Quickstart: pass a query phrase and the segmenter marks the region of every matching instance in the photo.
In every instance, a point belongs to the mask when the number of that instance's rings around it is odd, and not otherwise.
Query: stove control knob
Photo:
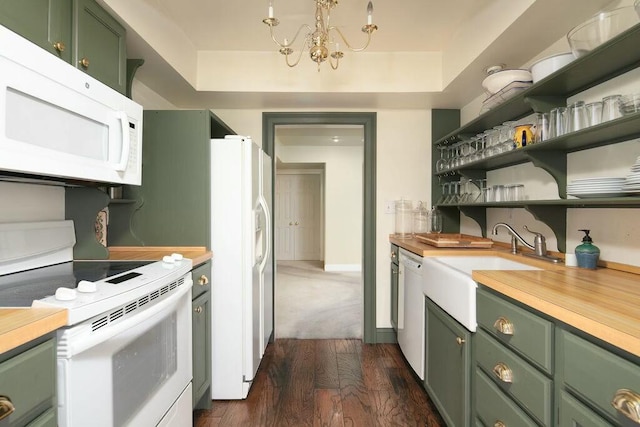
[[[88,281],[84,280],[82,280],[78,283],[77,287],[77,291],[79,292],[86,293],[93,293],[97,291],[97,287],[95,283],[93,282]]]
[[[175,263],[175,259],[171,256],[164,256],[162,260],[165,263],[169,264],[173,264]]]
[[[55,296],[56,300],[63,301],[71,301],[76,299],[77,295],[76,290],[74,289],[64,287],[60,287],[55,291]]]
[[[171,256],[175,261],[181,261],[183,259],[183,255],[179,253],[172,253]]]

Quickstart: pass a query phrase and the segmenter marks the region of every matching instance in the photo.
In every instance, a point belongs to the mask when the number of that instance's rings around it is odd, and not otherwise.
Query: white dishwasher
[[[401,248],[399,260],[400,273],[398,303],[398,326],[397,339],[402,352],[414,371],[420,378],[424,380],[425,324],[423,281],[423,269],[422,258]]]

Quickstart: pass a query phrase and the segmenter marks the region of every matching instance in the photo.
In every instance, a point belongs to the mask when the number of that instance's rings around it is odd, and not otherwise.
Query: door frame
[[[325,196],[324,198],[325,185],[324,181],[325,177],[325,168],[319,169],[315,168],[313,169],[283,169],[278,172],[277,169],[275,175],[277,181],[277,175],[318,175],[320,180],[319,197],[320,208],[319,229],[320,234],[319,239],[320,261],[325,262],[325,243],[324,239],[325,227]],[[275,238],[274,239],[274,249],[273,253],[276,254],[275,245]],[[273,211],[275,212],[275,199],[274,202],[274,207]],[[273,230],[275,230],[276,225],[274,224]],[[275,196],[275,186],[274,188],[274,198]],[[274,222],[275,220],[275,214],[274,216]],[[275,237],[275,231],[274,232]]]
[[[270,155],[273,163],[272,174],[274,174],[272,182],[275,182],[275,126],[280,125],[362,125],[364,132],[363,198],[363,235],[362,266],[363,288],[363,342],[368,343],[377,343],[376,314],[376,136],[377,116],[376,112],[263,112],[262,118],[263,130],[262,141],[265,152]],[[275,256],[273,259],[275,272]]]

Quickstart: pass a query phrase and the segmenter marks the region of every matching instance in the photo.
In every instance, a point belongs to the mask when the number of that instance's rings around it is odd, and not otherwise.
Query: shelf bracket
[[[558,96],[530,96],[523,99],[525,103],[531,106],[532,110],[537,113],[548,113],[552,109],[557,107],[566,106],[566,97]]]
[[[553,177],[557,184],[559,197],[563,199],[567,198],[566,190],[567,186],[567,156],[566,152],[553,150],[555,151],[527,151],[526,155],[536,167],[539,167],[546,171]]]
[[[566,253],[566,206],[525,205],[525,209],[531,213],[536,219],[544,223],[552,229],[556,237],[558,249],[561,253]]]
[[[460,211],[466,216],[472,219],[481,227],[482,237],[487,237],[487,222],[486,207],[461,206]]]

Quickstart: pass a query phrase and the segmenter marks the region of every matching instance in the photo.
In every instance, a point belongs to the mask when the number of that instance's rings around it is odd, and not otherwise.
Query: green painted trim
[[[126,96],[132,100],[132,88],[133,80],[138,68],[143,65],[145,61],[142,59],[127,59],[126,64],[127,68],[126,73]]]
[[[376,343],[397,343],[397,335],[393,328],[378,328],[376,331]]]
[[[364,162],[363,197],[363,266],[362,270],[364,285],[364,322],[363,339],[365,343],[377,343],[376,318],[376,177],[376,155],[377,113],[306,112],[302,113],[290,112],[280,112],[272,113],[264,112],[263,117],[263,148],[274,160],[275,144],[275,126],[280,125],[344,124],[357,125],[362,125],[364,129]],[[273,179],[275,183],[275,167],[272,167]]]

